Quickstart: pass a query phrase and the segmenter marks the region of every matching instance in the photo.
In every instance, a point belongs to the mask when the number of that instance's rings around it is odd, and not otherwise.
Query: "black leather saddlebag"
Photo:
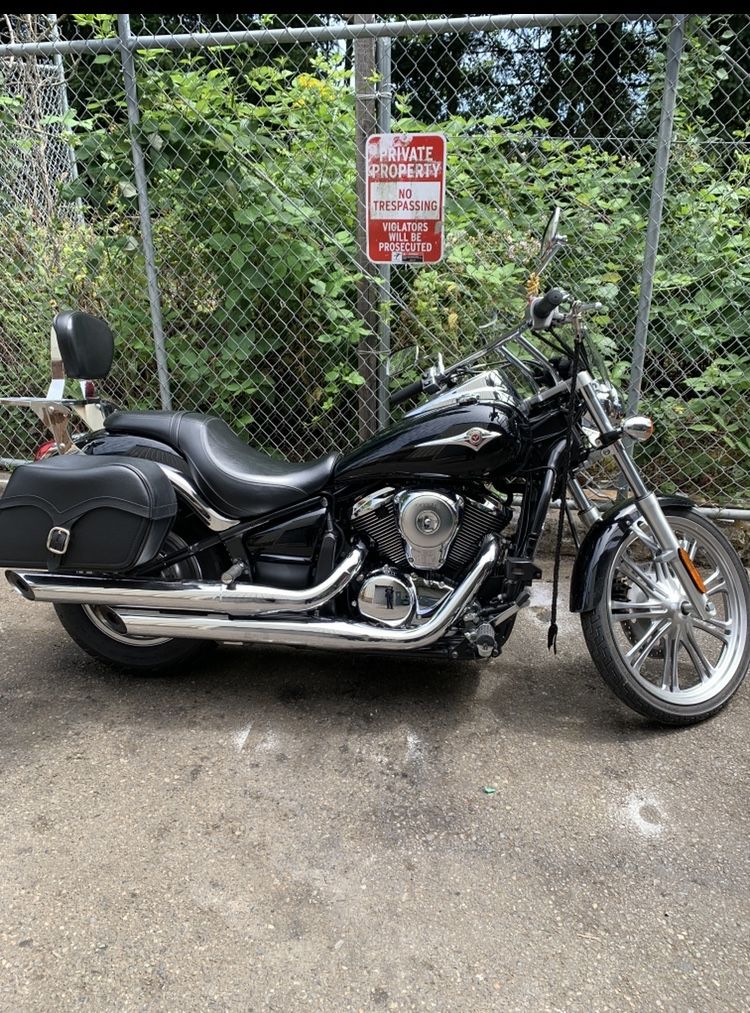
[[[153,462],[122,457],[93,457],[75,454],[21,466],[13,472],[4,495],[0,499],[0,567],[116,572],[125,571],[155,558],[172,523],[177,507],[173,487],[159,466]]]

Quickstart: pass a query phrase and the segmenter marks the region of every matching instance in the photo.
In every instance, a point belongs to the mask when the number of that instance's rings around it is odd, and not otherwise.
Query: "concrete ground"
[[[660,731],[625,709],[605,688],[585,653],[576,618],[563,623],[558,657],[546,654],[546,601],[550,585],[541,584],[535,606],[525,611],[502,658],[485,667],[326,655],[258,648],[219,650],[205,667],[172,678],[134,679],[110,673],[69,643],[49,607],[30,605],[4,587],[0,592],[0,759],[0,1009],[9,1011],[130,1010],[332,1011],[383,1010],[749,1010],[750,1004],[750,883],[748,797],[750,686],[716,720],[684,731]]]

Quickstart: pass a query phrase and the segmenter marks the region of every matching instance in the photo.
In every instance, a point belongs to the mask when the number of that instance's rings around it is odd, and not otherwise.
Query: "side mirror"
[[[386,363],[386,374],[389,379],[395,379],[411,371],[418,369],[418,363],[420,350],[419,345],[412,345],[396,351],[389,356]]]
[[[556,243],[558,239],[561,210],[560,206],[555,206],[549,218],[542,237],[541,244],[540,255],[543,259],[549,253]]]
[[[567,241],[566,237],[560,234],[559,229],[561,210],[560,206],[555,206],[549,218],[541,239],[539,259],[535,269],[529,281],[534,281],[538,292],[538,278],[552,260],[559,249]]]

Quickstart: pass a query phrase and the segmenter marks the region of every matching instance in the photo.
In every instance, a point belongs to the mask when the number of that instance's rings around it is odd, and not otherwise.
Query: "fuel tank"
[[[492,372],[442,393],[405,415],[402,420],[378,433],[339,462],[336,471],[336,479],[354,482],[382,479],[411,481],[415,478],[446,480],[475,476],[479,478],[499,472],[509,475],[523,468],[530,449],[530,435],[527,416],[520,399],[497,373]]]

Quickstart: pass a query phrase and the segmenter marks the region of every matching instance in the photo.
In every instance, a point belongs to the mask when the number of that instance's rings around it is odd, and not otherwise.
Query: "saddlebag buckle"
[[[71,533],[68,529],[61,527],[53,527],[50,531],[47,538],[46,547],[51,554],[58,556],[63,556],[67,551],[69,544]]]

